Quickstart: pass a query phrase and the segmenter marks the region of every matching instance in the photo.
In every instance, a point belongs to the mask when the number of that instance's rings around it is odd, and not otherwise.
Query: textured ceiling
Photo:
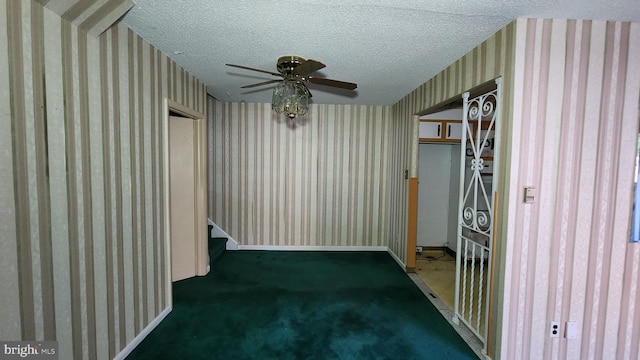
[[[135,5],[122,20],[125,24],[205,83],[211,96],[224,101],[270,102],[272,85],[249,89],[240,89],[244,85],[274,79],[271,75],[228,67],[224,63],[238,64],[276,72],[276,59],[283,55],[297,55],[323,62],[326,67],[313,75],[357,83],[358,90],[346,91],[310,84],[313,103],[390,105],[396,102],[517,17],[616,20],[640,22],[640,0],[409,0],[405,1],[359,0],[346,1],[338,0],[218,0],[134,0]]]

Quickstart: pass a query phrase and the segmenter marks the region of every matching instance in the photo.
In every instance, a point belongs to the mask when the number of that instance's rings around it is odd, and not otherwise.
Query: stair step
[[[210,263],[213,263],[217,259],[223,255],[226,249],[226,243],[228,239],[226,238],[210,238],[208,242],[209,247],[209,251]]]

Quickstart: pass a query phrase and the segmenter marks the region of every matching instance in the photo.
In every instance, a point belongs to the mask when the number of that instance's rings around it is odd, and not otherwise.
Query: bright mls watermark
[[[0,341],[0,360],[28,359],[31,360],[58,360],[58,341]]]

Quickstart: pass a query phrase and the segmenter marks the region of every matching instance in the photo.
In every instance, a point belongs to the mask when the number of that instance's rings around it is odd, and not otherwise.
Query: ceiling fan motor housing
[[[277,63],[277,67],[278,71],[284,75],[291,75],[293,71],[296,67],[301,65],[305,63],[307,59],[301,58],[303,57],[289,55],[279,57]]]
[[[244,86],[241,88],[249,88],[271,84],[284,81],[293,82],[303,85],[307,82],[325,86],[330,86],[350,90],[355,90],[358,84],[320,77],[316,77],[311,75],[317,71],[324,68],[324,64],[316,60],[308,59],[293,55],[286,55],[278,58],[276,65],[278,73],[235,64],[225,64],[229,66],[269,74],[281,78],[277,80],[269,80],[254,84]]]

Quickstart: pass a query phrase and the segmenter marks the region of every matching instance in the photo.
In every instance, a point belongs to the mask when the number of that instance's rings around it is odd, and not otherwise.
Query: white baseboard
[[[237,242],[233,239],[229,237],[227,242],[226,245],[226,250],[230,250],[234,251],[239,249],[239,246]]]
[[[238,245],[237,250],[250,250],[273,251],[385,251],[390,254],[392,258],[396,261],[401,268],[406,271],[406,265],[391,249],[386,246],[290,246],[282,245],[284,246],[274,245]]]
[[[388,248],[385,246],[293,246],[281,245],[283,246],[275,245],[238,245],[238,250],[259,250],[282,251],[388,251]]]
[[[140,334],[133,339],[123,350],[114,357],[114,360],[124,360],[144,339],[147,335],[153,331],[168,314],[172,311],[172,307],[170,306],[166,308],[142,330]]]
[[[403,261],[399,258],[397,256],[391,249],[387,247],[386,250],[392,257],[400,266],[402,269],[406,271],[406,264],[402,262]]]

